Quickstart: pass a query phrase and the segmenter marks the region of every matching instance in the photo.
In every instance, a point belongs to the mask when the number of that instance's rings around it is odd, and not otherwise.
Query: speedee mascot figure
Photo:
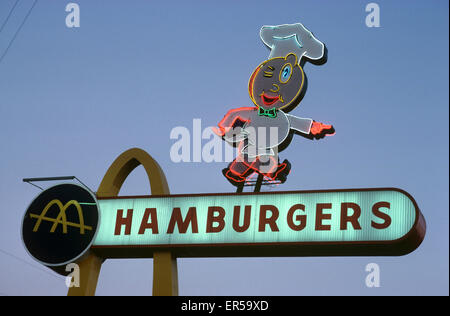
[[[315,64],[322,64],[326,62],[326,46],[318,40],[301,23],[296,24],[273,26],[262,26],[260,33],[261,39],[271,51],[268,59],[260,64],[253,72],[250,78],[248,88],[249,94],[254,106],[230,110],[218,124],[218,128],[213,128],[214,132],[228,142],[234,143],[238,148],[238,157],[223,170],[224,176],[235,186],[243,185],[249,176],[255,173],[264,176],[264,180],[285,182],[291,168],[289,160],[279,161],[278,152],[285,148],[290,142],[294,133],[298,133],[310,139],[318,139],[335,133],[333,126],[320,123],[308,118],[303,118],[288,114],[298,106],[306,90],[306,78],[302,67],[307,60]]]

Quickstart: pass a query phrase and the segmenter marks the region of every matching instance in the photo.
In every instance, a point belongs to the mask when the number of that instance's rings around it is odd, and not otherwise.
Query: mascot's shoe
[[[287,179],[288,174],[289,174],[291,169],[291,165],[289,161],[286,159],[282,162],[284,163],[279,164],[276,171],[272,173],[265,175],[268,177],[272,180],[275,181],[279,181],[282,183],[284,183]]]
[[[239,186],[244,184],[246,179],[247,178],[242,177],[239,175],[233,173],[229,168],[226,168],[222,170],[223,175],[226,177],[229,182],[235,186]]]

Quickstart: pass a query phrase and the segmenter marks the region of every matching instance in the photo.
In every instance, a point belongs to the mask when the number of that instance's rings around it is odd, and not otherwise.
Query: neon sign
[[[317,64],[326,62],[326,46],[318,40],[301,23],[291,25],[263,26],[260,32],[261,39],[271,51],[269,59],[261,63],[254,71],[250,77],[248,88],[249,95],[254,105],[253,107],[244,107],[230,110],[218,124],[218,128],[213,128],[214,132],[228,142],[235,144],[239,149],[237,158],[223,171],[224,176],[235,186],[239,186],[255,173],[264,176],[267,180],[285,182],[290,171],[291,167],[289,160],[279,161],[278,153],[281,149],[286,147],[291,135],[296,132],[306,137],[319,139],[325,136],[334,134],[334,126],[321,123],[308,118],[297,117],[288,113],[298,106],[305,92],[305,75],[303,69],[303,63],[307,60]]]
[[[228,256],[244,256],[262,254],[266,246],[279,249],[270,255],[330,255],[406,254],[418,247],[425,231],[425,223],[414,199],[403,190],[389,189],[368,189],[317,191],[306,191],[251,193],[243,193],[237,200],[235,194],[211,194],[129,197],[106,198],[98,200],[102,221],[92,248],[97,252],[120,256],[121,248],[128,257],[133,253],[151,257],[152,252],[162,248],[168,248],[179,256],[212,256],[216,253]]]

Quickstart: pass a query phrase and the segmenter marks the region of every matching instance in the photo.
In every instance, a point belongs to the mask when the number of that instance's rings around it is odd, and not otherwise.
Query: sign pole
[[[158,252],[155,252],[153,256],[153,296],[178,296],[178,281],[177,264],[176,257],[169,251],[162,251]]]
[[[257,180],[255,186],[254,192],[260,192],[262,183],[263,181],[264,176],[262,174],[258,174]]]
[[[100,272],[101,266],[103,259],[99,257],[92,253],[90,253],[78,263],[80,275],[79,273],[80,280],[79,287],[70,287],[68,292],[68,296],[94,296],[96,291],[97,283]]]

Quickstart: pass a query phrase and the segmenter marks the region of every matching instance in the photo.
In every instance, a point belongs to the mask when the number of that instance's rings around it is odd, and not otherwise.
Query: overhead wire
[[[14,4],[6,18],[4,22],[0,28],[0,34],[4,28],[9,20],[9,19],[11,16],[19,1],[20,0],[16,0]]]
[[[63,278],[55,274],[53,274],[46,270],[40,268],[32,264],[21,258],[6,251],[2,249],[0,249],[0,253],[2,253],[23,263],[40,271],[60,280]]]
[[[0,64],[8,52],[13,43],[33,10],[38,0],[35,0],[25,16],[9,43],[4,52],[0,58]],[[60,280],[62,278],[58,276],[36,266],[4,250],[0,249],[0,252],[25,264],[44,273]],[[16,0],[14,4],[10,10],[5,20],[0,27],[0,33],[2,32],[7,24],[18,4],[20,0]],[[0,293],[0,295],[8,296],[4,293]]]
[[[32,5],[25,16],[21,23],[19,27],[16,31],[9,43],[4,52],[0,57],[0,63],[2,62],[9,50],[24,25],[34,8],[38,0],[34,0],[34,1]]]

